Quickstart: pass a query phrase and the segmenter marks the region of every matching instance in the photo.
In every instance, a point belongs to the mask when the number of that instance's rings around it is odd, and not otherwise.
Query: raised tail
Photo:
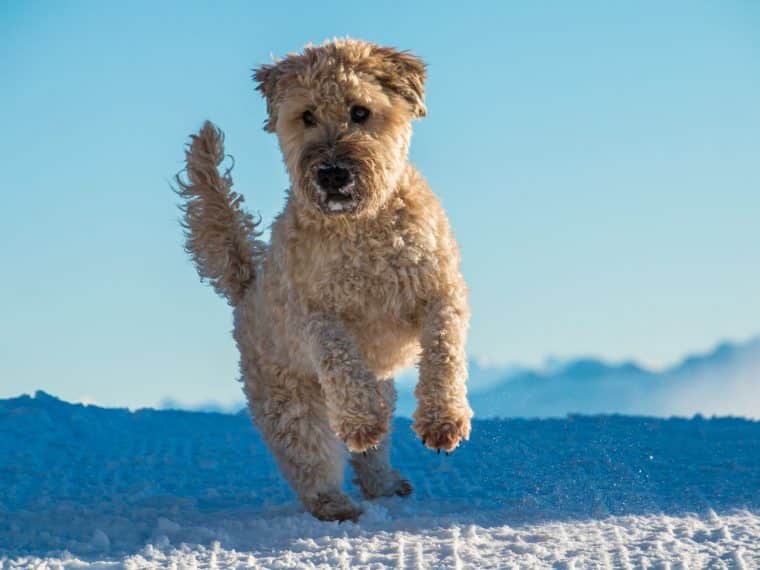
[[[231,167],[220,173],[218,167],[224,159],[224,133],[207,120],[198,134],[192,136],[186,152],[186,165],[184,179],[181,171],[175,178],[177,186],[176,192],[184,200],[180,207],[183,213],[183,227],[185,231],[185,249],[192,257],[201,278],[209,281],[217,293],[225,297],[232,306],[239,303],[247,290],[256,279],[256,268],[267,246],[258,239],[260,220],[256,220],[242,208],[243,197],[232,190]]]

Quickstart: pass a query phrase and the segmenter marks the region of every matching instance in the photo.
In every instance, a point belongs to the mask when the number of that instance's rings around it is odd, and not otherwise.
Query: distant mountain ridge
[[[470,396],[470,400],[477,417],[563,417],[569,414],[627,414],[656,416],[731,415],[760,418],[760,336],[743,343],[722,343],[706,354],[689,356],[677,365],[660,372],[648,370],[633,362],[610,364],[591,358],[576,359],[544,371],[524,370],[506,371],[498,381],[491,380],[483,389],[478,379],[479,370],[475,370]],[[408,389],[401,391],[397,411],[399,415],[410,416],[415,407],[414,395]]]
[[[707,353],[687,356],[679,363],[662,371],[651,371],[632,361],[611,364],[598,359],[586,357],[559,363],[555,362],[540,371],[515,366],[493,366],[473,358],[470,362],[470,401],[477,417],[520,417],[525,418],[564,417],[570,414],[623,414],[657,416],[730,415],[760,419],[760,335],[748,341],[739,343],[723,342]],[[410,417],[416,407],[413,391],[415,378],[406,373],[400,378],[397,416]],[[180,409],[211,412],[232,413],[244,409],[244,405],[222,405],[212,402],[190,406],[166,398],[160,405],[160,409]]]

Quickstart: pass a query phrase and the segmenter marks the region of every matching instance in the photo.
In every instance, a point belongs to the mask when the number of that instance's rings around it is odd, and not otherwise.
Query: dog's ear
[[[257,85],[256,89],[261,92],[266,102],[268,118],[264,125],[264,129],[269,132],[275,132],[277,117],[277,86],[279,79],[282,74],[278,63],[263,65],[254,70],[253,78]]]
[[[426,65],[421,59],[406,51],[400,51],[392,48],[376,46],[373,54],[379,63],[373,72],[383,86],[404,98],[410,105],[414,117],[418,118],[426,116],[426,108],[424,100],[424,86],[426,78]]]

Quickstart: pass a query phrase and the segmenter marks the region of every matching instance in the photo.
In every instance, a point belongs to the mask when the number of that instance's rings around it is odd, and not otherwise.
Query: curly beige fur
[[[208,122],[193,139],[187,154],[187,181],[179,180],[184,205],[187,246],[200,272],[234,307],[234,335],[240,351],[242,379],[253,417],[284,473],[308,510],[323,520],[356,520],[362,511],[342,490],[343,457],[347,446],[360,488],[367,498],[410,494],[411,486],[389,463],[388,434],[396,396],[392,378],[399,369],[418,361],[420,374],[413,428],[428,448],[450,451],[469,436],[472,413],[466,398],[465,340],[468,318],[466,288],[460,272],[458,248],[441,205],[408,158],[412,120],[424,115],[425,64],[411,54],[357,40],[335,40],[258,68],[254,76],[268,106],[267,130],[277,134],[291,183],[284,211],[275,219],[269,245],[257,240],[256,222],[239,207],[243,199],[231,191],[230,171],[220,175],[217,169],[223,157],[222,133]],[[318,178],[325,165],[338,165],[351,175],[339,198],[327,192]],[[360,124],[351,114],[357,104],[370,112]]]
[[[198,136],[194,136],[186,154],[186,180],[176,176],[177,194],[185,200],[181,208],[184,215],[183,225],[186,235],[186,251],[191,254],[201,276],[209,280],[216,291],[234,305],[241,301],[245,292],[253,281],[256,265],[263,256],[267,246],[256,238],[261,234],[256,230],[260,222],[255,222],[251,215],[242,210],[243,197],[232,191],[231,167],[220,175],[217,168],[224,159],[223,134],[207,122]]]

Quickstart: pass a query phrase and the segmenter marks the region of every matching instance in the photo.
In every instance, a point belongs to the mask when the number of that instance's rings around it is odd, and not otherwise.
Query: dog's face
[[[268,114],[266,130],[277,133],[297,206],[320,216],[373,214],[391,196],[405,165],[411,136],[411,120],[425,115],[424,96],[425,67],[421,60],[407,53],[355,40],[336,40],[317,47],[307,47],[302,54],[289,55],[275,64],[263,66],[256,70],[254,77],[267,102]]]

